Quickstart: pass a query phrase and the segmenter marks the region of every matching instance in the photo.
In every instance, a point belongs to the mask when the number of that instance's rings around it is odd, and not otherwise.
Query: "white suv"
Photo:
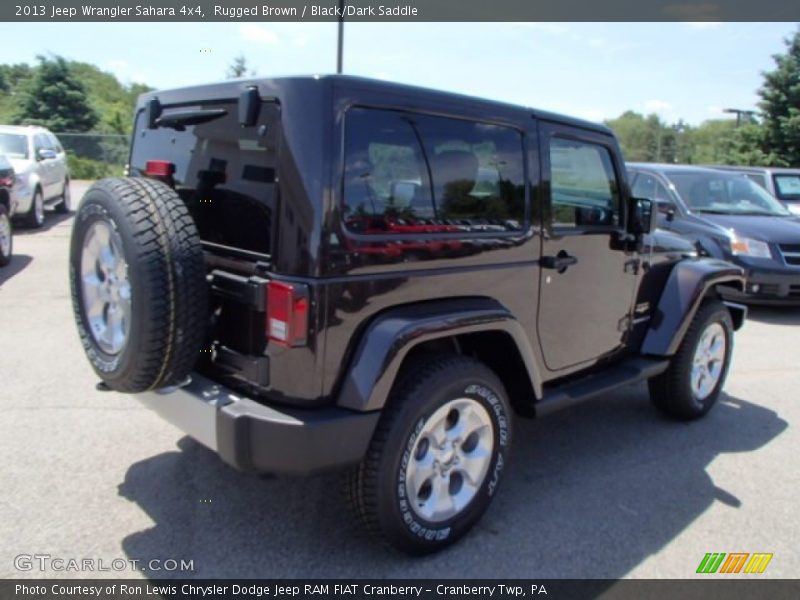
[[[15,190],[18,202],[16,212],[29,227],[40,228],[45,222],[45,205],[53,205],[58,212],[70,212],[72,208],[69,187],[69,175],[65,151],[56,137],[45,128],[33,126],[12,126],[0,125],[0,154],[5,154],[14,167],[17,178]]]

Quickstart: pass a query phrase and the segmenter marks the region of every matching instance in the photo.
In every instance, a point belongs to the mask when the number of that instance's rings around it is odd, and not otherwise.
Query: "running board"
[[[669,367],[669,359],[650,359],[638,357],[627,360],[612,368],[545,391],[543,399],[534,405],[535,416],[539,417],[572,406],[581,402],[621,387],[645,380],[662,373]]]

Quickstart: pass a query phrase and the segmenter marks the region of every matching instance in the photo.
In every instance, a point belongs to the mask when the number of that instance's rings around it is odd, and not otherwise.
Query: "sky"
[[[797,31],[797,23],[345,23],[344,72],[480,96],[599,121],[632,110],[647,114],[655,112],[670,123],[681,118],[694,125],[711,118],[733,118],[721,112],[723,108],[755,109],[763,71],[774,68],[773,54],[785,51],[783,39]],[[335,72],[337,24],[333,23],[301,23],[233,22],[223,23],[4,23],[1,63],[34,62],[36,55],[50,53],[93,64],[116,75],[124,82],[142,82],[156,88],[169,88],[221,80],[234,57],[242,53],[259,77]]]

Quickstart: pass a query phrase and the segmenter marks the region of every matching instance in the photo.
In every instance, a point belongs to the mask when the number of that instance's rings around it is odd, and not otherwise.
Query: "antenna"
[[[337,74],[342,74],[343,66],[343,44],[344,22],[344,0],[339,0],[338,34],[337,46]]]

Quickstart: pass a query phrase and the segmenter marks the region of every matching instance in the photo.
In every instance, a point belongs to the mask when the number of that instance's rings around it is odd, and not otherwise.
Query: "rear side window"
[[[225,110],[224,114],[198,124],[179,124],[175,127],[164,126],[149,130],[143,110],[137,114],[130,161],[132,175],[145,175],[148,161],[167,161],[173,164],[175,188],[190,210],[204,241],[266,254],[271,253],[273,215],[277,208],[276,172],[279,137],[279,108],[275,102],[263,102],[260,108],[258,124],[243,128],[239,123],[237,102],[213,103],[176,107],[165,106],[162,118],[199,111]]]
[[[620,222],[620,204],[621,200],[610,151],[604,146],[588,142],[554,137],[550,139],[549,155],[551,170],[551,190],[552,224],[558,227],[601,227],[618,226]]]
[[[777,195],[780,199],[796,199],[800,198],[800,175],[776,175],[774,178]]]
[[[361,233],[391,233],[394,226],[422,225],[448,226],[426,231],[511,231],[521,229],[525,216],[523,154],[521,133],[509,127],[441,117],[371,109],[358,108],[348,111],[345,124],[344,219],[349,229]]]

